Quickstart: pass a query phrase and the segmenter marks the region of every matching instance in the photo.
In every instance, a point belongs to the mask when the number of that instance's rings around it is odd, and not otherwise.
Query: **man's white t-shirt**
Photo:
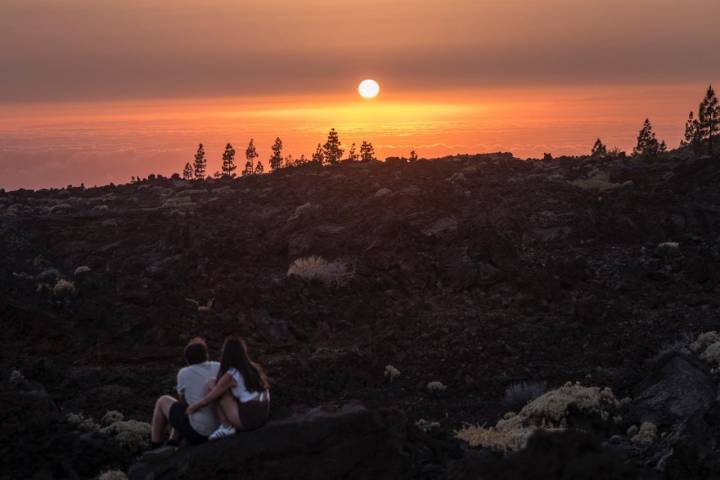
[[[203,399],[208,392],[208,381],[216,378],[220,366],[219,362],[209,361],[203,363],[191,365],[183,368],[178,372],[177,379],[177,390],[178,394],[184,397],[189,406]],[[195,431],[200,434],[206,436],[215,431],[219,425],[213,406],[209,405],[201,408],[189,416],[189,420],[190,424]]]

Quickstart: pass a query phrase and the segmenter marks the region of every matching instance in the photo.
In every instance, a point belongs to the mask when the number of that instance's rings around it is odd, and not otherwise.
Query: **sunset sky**
[[[276,136],[283,138],[287,154],[308,156],[334,126],[346,148],[353,142],[372,141],[379,156],[406,155],[414,148],[422,158],[464,152],[512,151],[519,157],[586,153],[598,135],[609,145],[630,149],[644,118],[649,115],[658,133],[672,148],[678,143],[688,111],[696,108],[708,84],[720,80],[718,54],[720,2],[713,0],[407,0],[266,0],[259,2],[229,0],[1,0],[0,17],[0,187],[13,188],[125,182],[133,175],[179,172],[192,157],[198,142],[206,144],[210,173],[219,169],[221,149],[229,140],[240,152],[252,136],[264,161]],[[364,100],[357,94],[357,83],[367,77],[379,81],[382,91],[376,99]]]

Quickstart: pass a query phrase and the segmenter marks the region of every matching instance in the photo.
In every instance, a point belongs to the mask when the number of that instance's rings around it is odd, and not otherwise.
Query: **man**
[[[164,395],[156,401],[152,422],[151,438],[152,448],[161,447],[161,440],[168,423],[173,429],[170,440],[173,444],[181,440],[191,444],[198,444],[207,441],[208,435],[217,429],[219,423],[212,405],[204,407],[187,416],[186,411],[187,406],[203,399],[216,376],[219,369],[219,363],[209,361],[207,345],[204,339],[200,337],[195,337],[190,340],[184,350],[184,355],[188,365],[179,371],[177,377],[177,390],[179,401],[172,396]]]

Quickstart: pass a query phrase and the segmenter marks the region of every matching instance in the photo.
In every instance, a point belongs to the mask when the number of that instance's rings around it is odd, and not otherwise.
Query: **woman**
[[[205,397],[187,408],[187,413],[191,414],[201,408],[217,400],[216,411],[221,424],[219,428],[209,436],[209,440],[214,440],[233,435],[239,430],[244,431],[257,429],[264,425],[269,417],[270,403],[269,385],[264,371],[261,366],[251,360],[248,354],[246,344],[240,336],[230,336],[225,340],[222,350],[220,366],[214,385]]]

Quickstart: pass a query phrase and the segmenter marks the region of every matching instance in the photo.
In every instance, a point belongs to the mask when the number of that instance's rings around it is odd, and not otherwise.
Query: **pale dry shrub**
[[[432,381],[427,384],[427,389],[431,391],[436,392],[444,391],[448,388],[442,382],[438,381]]]
[[[709,331],[703,333],[699,335],[695,341],[689,345],[690,350],[697,354],[703,353],[706,348],[712,344],[720,342],[720,333],[716,331]]]
[[[637,433],[631,437],[631,441],[638,444],[645,445],[650,445],[656,441],[657,435],[657,429],[656,425],[650,422],[645,422],[641,424],[641,425]]]
[[[66,421],[78,430],[85,432],[94,432],[99,430],[100,426],[93,421],[92,417],[86,417],[81,413],[68,413],[66,416]]]
[[[387,365],[384,370],[384,376],[389,378],[391,382],[396,378],[400,376],[401,372],[396,368],[392,365]]]
[[[75,285],[71,282],[64,279],[59,279],[55,284],[52,290],[54,295],[58,297],[64,297],[73,295],[76,291]]]
[[[311,203],[312,202],[308,202],[304,204],[297,207],[294,212],[288,220],[290,221],[298,219],[298,218],[310,216],[314,214],[319,211],[320,207],[319,205]]]
[[[328,286],[340,286],[346,284],[353,275],[353,273],[345,262],[338,260],[330,262],[319,256],[312,256],[299,258],[292,262],[288,269],[287,276],[296,276],[308,280],[316,279]]]
[[[107,411],[104,415],[101,420],[102,425],[107,426],[116,422],[124,420],[124,416],[120,411],[110,410],[112,411]]]
[[[700,356],[701,359],[709,363],[720,364],[720,342],[717,342],[710,345],[704,350]]]
[[[562,431],[568,427],[568,417],[572,412],[588,416],[599,416],[603,421],[620,420],[614,414],[622,405],[609,388],[585,387],[578,384],[567,383],[560,388],[547,392],[529,403],[516,415],[508,414],[493,427],[469,426],[457,432],[457,437],[466,441],[472,446],[480,446],[505,451],[515,451],[524,447],[532,433],[537,430],[554,431]]]
[[[91,268],[88,266],[83,265],[78,267],[74,270],[74,275],[77,276],[82,274],[87,273],[91,271]]]
[[[466,181],[466,178],[463,172],[456,172],[448,178],[446,180],[451,183],[462,183]]]
[[[182,196],[180,197],[172,197],[165,200],[162,206],[164,208],[190,208],[196,205],[193,201],[189,196]]]
[[[127,475],[123,472],[119,470],[109,470],[99,475],[98,480],[126,480],[128,479]]]
[[[149,448],[149,438],[151,430],[151,425],[145,422],[141,422],[134,420],[128,420],[126,421],[117,421],[101,429],[99,432],[112,436],[115,441],[123,448],[130,452],[134,453]]]
[[[9,377],[9,382],[12,384],[18,384],[22,383],[26,380],[24,376],[19,370],[15,369],[13,369]]]
[[[440,425],[438,422],[430,421],[421,418],[415,422],[415,426],[421,430],[425,432],[427,432],[431,430],[436,429],[440,427]]]
[[[583,189],[601,192],[633,184],[632,181],[628,181],[621,183],[616,183],[610,182],[608,173],[596,172],[594,174],[585,179],[578,179],[570,182],[570,184]]]

